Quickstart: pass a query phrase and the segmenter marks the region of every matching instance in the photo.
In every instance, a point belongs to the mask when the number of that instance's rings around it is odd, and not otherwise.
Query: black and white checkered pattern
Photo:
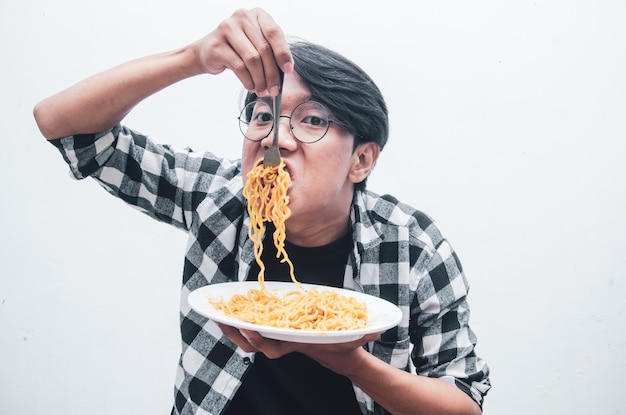
[[[185,230],[189,236],[183,272],[180,318],[182,349],[175,385],[174,414],[220,414],[235,394],[247,369],[254,360],[254,354],[245,353],[224,336],[215,324],[191,310],[185,299],[191,291],[204,285],[232,280],[244,280],[254,259],[251,241],[246,237],[249,222],[241,192],[243,185],[240,160],[230,161],[214,156],[157,144],[145,136],[121,126],[101,134],[67,137],[53,142],[63,155],[75,178],[93,177],[109,192],[154,218]],[[398,305],[404,314],[400,324],[366,346],[368,351],[397,368],[445,380],[457,386],[481,405],[490,386],[488,366],[474,352],[476,338],[469,326],[469,308],[466,301],[468,286],[458,258],[429,217],[389,196],[378,196],[369,192],[357,192],[354,199],[352,217],[355,246],[347,265],[344,286],[386,299]],[[356,395],[364,414],[384,414],[385,410],[355,386]]]

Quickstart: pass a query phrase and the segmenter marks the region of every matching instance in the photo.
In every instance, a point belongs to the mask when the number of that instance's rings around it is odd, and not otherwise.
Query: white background
[[[179,350],[178,329],[179,289],[186,237],[181,231],[156,223],[107,194],[91,181],[73,182],[56,150],[39,135],[31,111],[37,101],[87,76],[136,57],[177,48],[207,33],[237,8],[259,5],[271,12],[287,34],[322,43],[348,56],[373,76],[389,103],[392,135],[369,184],[374,191],[390,193],[433,216],[458,253],[471,283],[472,324],[479,337],[478,351],[491,365],[493,389],[486,398],[485,414],[626,414],[622,372],[626,369],[626,325],[624,321],[626,221],[626,127],[626,3],[622,1],[410,1],[403,2],[333,1],[297,2],[289,1],[111,0],[1,1],[0,6],[1,93],[0,112],[2,123],[0,234],[0,414],[168,414],[173,400],[173,382]],[[186,80],[143,102],[126,120],[127,125],[165,141],[238,157],[241,141],[235,124],[241,87],[231,73]]]

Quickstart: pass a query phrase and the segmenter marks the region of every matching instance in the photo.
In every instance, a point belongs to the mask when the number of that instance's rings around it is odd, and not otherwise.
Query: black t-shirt
[[[277,359],[269,359],[261,353],[257,353],[253,364],[244,377],[242,385],[227,408],[225,414],[230,415],[282,415],[320,415],[361,415],[352,385],[348,378],[337,374],[327,369],[315,361],[300,353],[292,353]],[[351,232],[333,243],[321,247],[303,248],[286,242],[286,251],[295,268],[296,279],[303,283],[312,283],[338,287],[342,287],[347,257],[352,248]],[[280,263],[276,258],[276,252],[271,235],[273,228],[271,224],[267,228],[262,259],[266,267],[265,274],[265,281],[290,281],[289,268],[286,263]],[[248,280],[256,280],[260,267],[255,263],[248,276]]]

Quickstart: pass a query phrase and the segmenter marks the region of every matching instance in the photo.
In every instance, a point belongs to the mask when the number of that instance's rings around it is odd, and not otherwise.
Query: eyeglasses
[[[307,143],[314,143],[322,139],[328,131],[331,123],[338,123],[329,117],[329,112],[323,104],[315,101],[305,101],[294,108],[290,115],[279,115],[280,118],[288,118],[291,135],[300,142]],[[246,139],[253,141],[259,141],[267,137],[272,132],[274,115],[270,104],[262,100],[256,100],[247,104],[243,109],[239,117],[239,128]]]

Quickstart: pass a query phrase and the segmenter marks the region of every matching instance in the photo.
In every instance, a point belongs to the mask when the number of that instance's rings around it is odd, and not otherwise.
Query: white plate
[[[257,331],[264,337],[278,340],[303,343],[341,343],[356,340],[367,334],[384,331],[395,326],[401,321],[402,313],[397,306],[385,300],[365,294],[349,290],[310,284],[301,284],[306,289],[314,287],[320,290],[332,290],[337,291],[342,295],[353,297],[366,303],[367,307],[368,321],[367,327],[353,330],[333,331],[302,330],[267,326],[250,323],[228,316],[214,307],[208,300],[229,300],[233,294],[245,294],[251,289],[258,289],[260,284],[256,281],[249,281],[245,282],[232,282],[209,285],[193,291],[188,297],[189,305],[198,313],[217,322],[235,327]],[[265,281],[265,287],[279,294],[297,289],[292,282],[277,282]]]

